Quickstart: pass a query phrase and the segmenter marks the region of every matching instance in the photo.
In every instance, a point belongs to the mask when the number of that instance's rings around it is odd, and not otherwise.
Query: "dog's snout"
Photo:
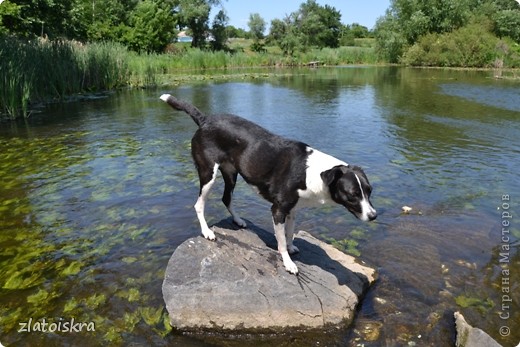
[[[374,211],[372,211],[368,213],[368,217],[369,221],[372,221],[376,219],[377,217],[377,213],[374,209]]]

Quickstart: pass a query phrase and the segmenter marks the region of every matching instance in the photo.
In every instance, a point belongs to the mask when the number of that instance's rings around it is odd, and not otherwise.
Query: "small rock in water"
[[[375,300],[373,301],[377,301],[376,302],[383,305],[387,303],[387,300],[386,300],[382,298],[377,297],[373,299]]]
[[[362,328],[358,331],[357,331],[360,335],[365,341],[373,342],[378,340],[380,336],[380,331],[383,325],[381,322],[373,321],[367,321],[362,323]]]
[[[469,325],[465,320],[462,314],[456,312],[454,313],[457,335],[455,346],[458,347],[500,347],[502,346],[481,329],[475,328]]]
[[[473,269],[473,270],[477,269],[477,264],[475,263],[471,263],[467,261],[460,259],[455,261],[457,262],[456,263],[461,266],[465,267],[469,269]]]
[[[405,205],[405,206],[402,207],[402,212],[406,214],[410,213],[412,211],[412,207],[410,207]]]

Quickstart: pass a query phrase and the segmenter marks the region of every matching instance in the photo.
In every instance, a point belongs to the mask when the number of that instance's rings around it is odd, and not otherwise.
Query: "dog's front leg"
[[[286,219],[287,215],[279,211],[275,211],[273,207],[273,222],[275,234],[277,240],[278,250],[280,252],[285,269],[289,272],[293,274],[298,274],[298,269],[295,263],[291,259],[287,247],[285,224]]]

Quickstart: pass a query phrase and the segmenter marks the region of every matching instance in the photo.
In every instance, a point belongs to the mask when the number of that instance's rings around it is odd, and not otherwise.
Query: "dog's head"
[[[321,173],[321,178],[329,188],[330,194],[333,201],[344,206],[359,219],[363,221],[371,221],[377,218],[377,213],[370,201],[370,197],[372,189],[367,177],[362,169],[357,166],[351,166],[339,165]]]

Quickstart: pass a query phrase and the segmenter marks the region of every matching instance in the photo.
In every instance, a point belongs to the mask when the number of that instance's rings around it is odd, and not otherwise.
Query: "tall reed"
[[[10,38],[3,38],[0,42],[0,113],[5,114],[12,119],[16,118],[19,113],[27,114],[27,108],[32,88],[33,90],[35,71],[35,64],[30,63],[30,59],[36,53],[32,46],[26,46],[17,40]]]
[[[1,37],[0,42],[0,113],[12,119],[22,116],[27,117],[29,114],[28,107],[30,103],[59,99],[81,92],[107,90],[126,85],[129,78],[128,59],[128,51],[123,45],[112,43],[97,43],[86,45],[71,41],[50,41],[42,40],[24,41],[11,37]]]
[[[94,43],[86,45],[76,45],[75,49],[77,62],[82,71],[83,77],[81,86],[83,91],[98,90],[108,90],[117,88],[126,85],[130,73],[128,65],[128,50],[122,45],[115,43]]]
[[[302,62],[319,61],[324,64],[329,65],[358,64],[374,64],[378,62],[378,60],[374,49],[369,47],[340,47],[335,49],[330,48],[316,49],[301,54],[298,60]]]

